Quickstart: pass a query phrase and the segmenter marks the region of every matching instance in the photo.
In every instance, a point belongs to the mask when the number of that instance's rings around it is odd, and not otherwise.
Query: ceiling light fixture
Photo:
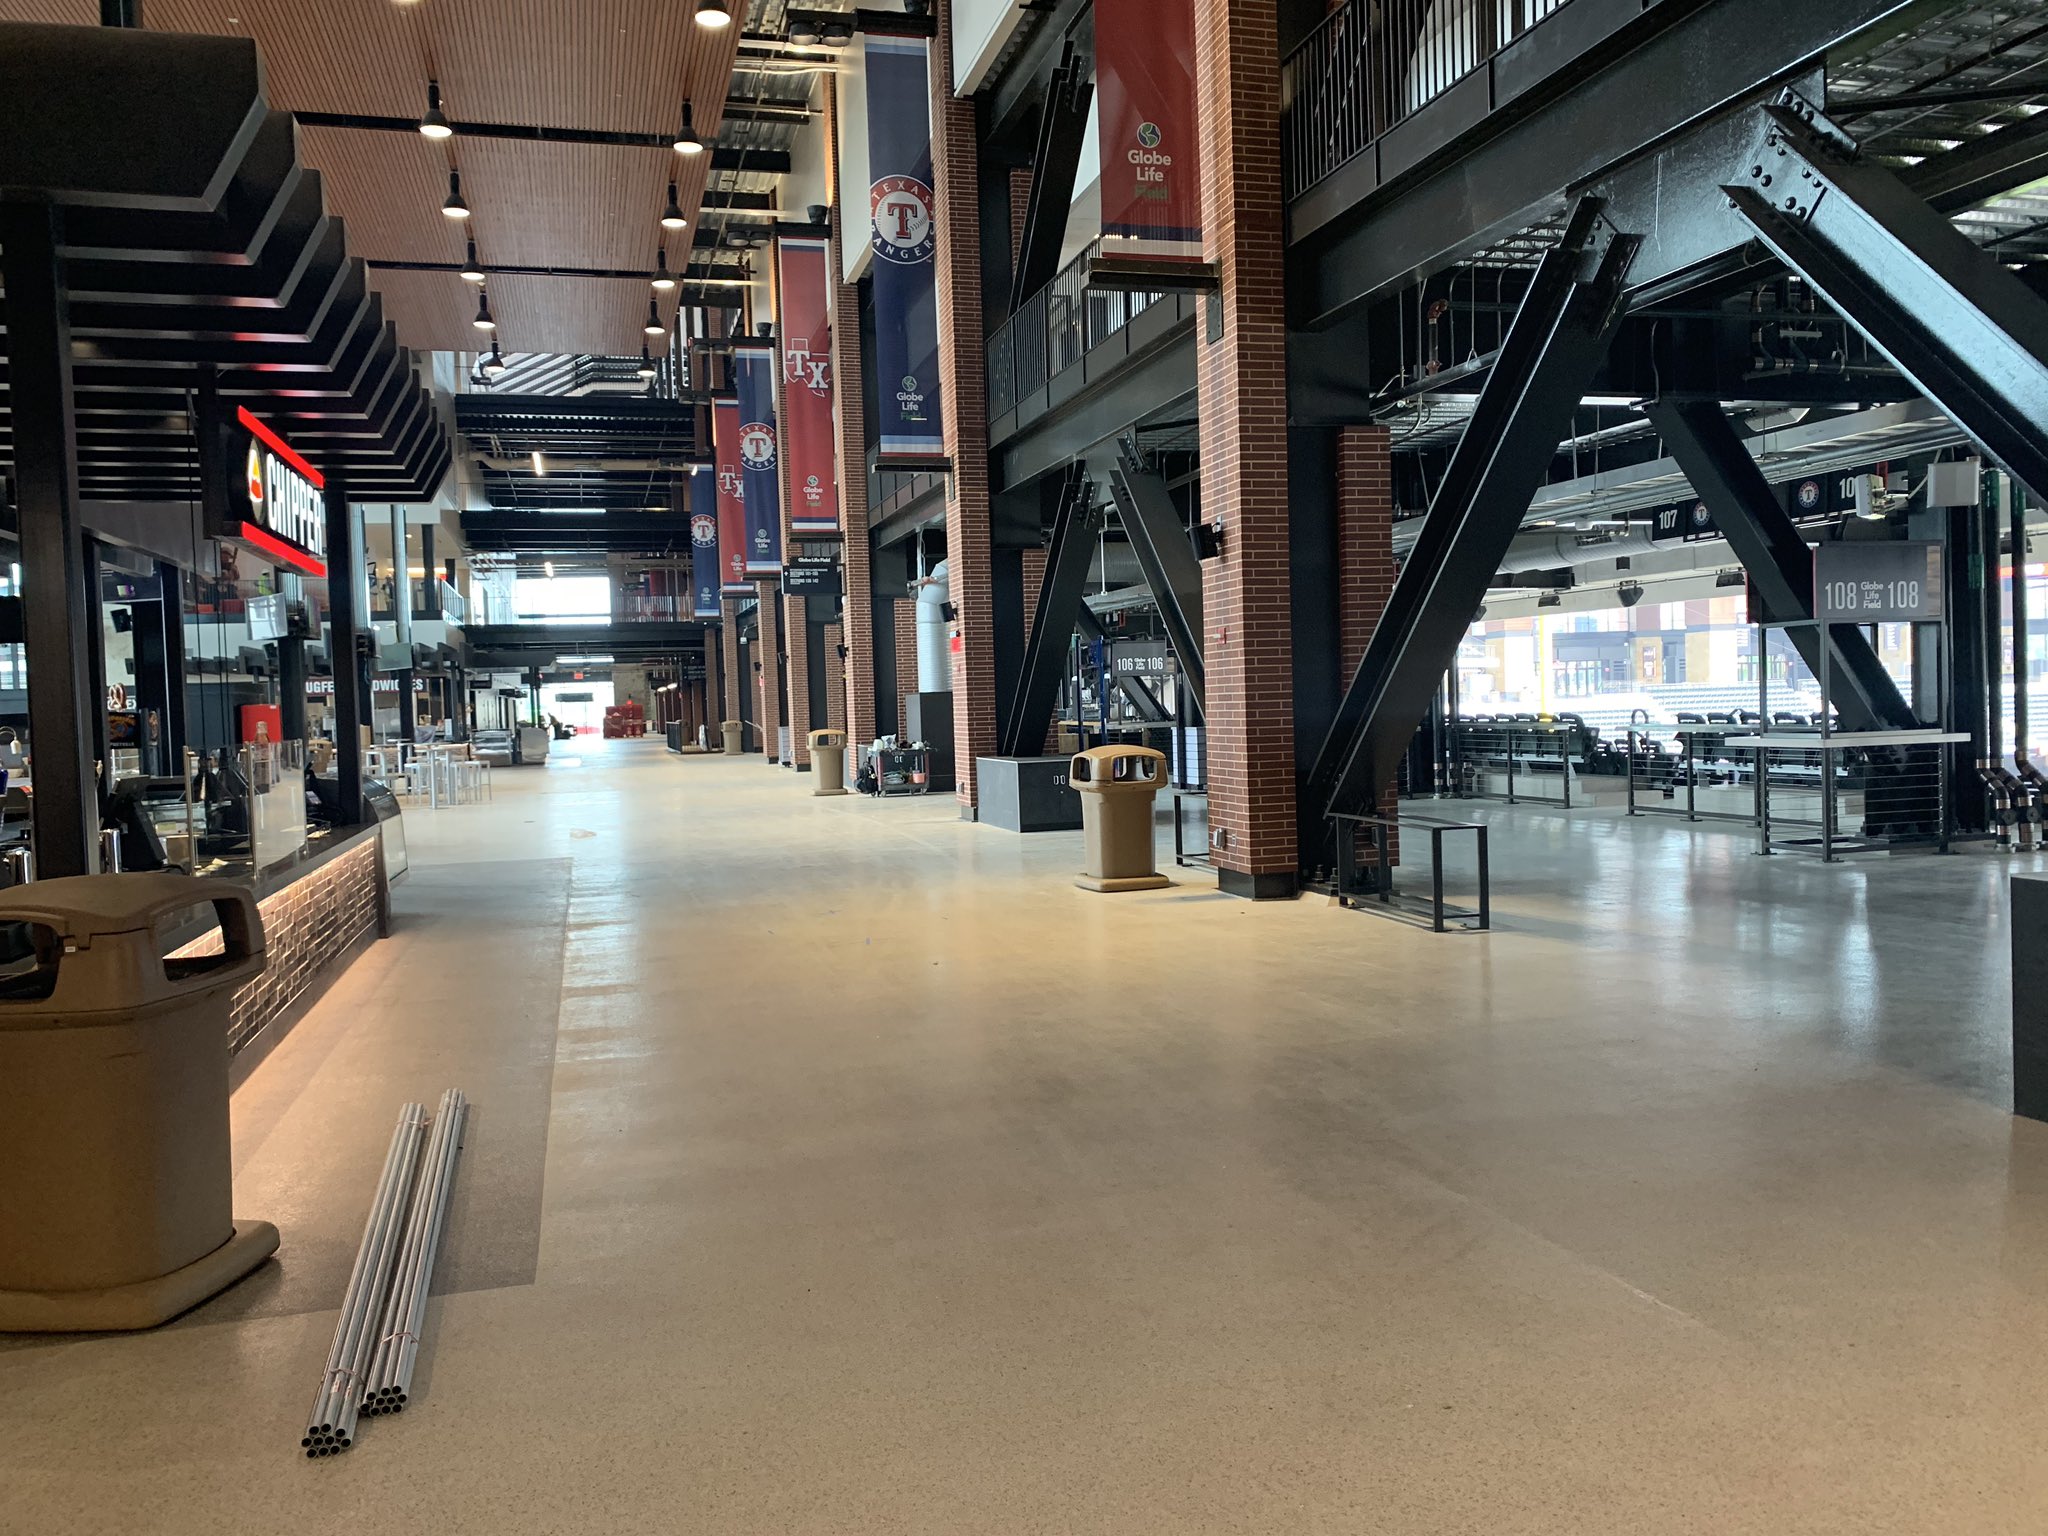
[[[650,296],[647,319],[643,328],[648,337],[666,335],[667,328],[661,321],[654,298]]]
[[[788,24],[787,41],[791,46],[810,47],[819,45],[822,36],[819,25],[815,20],[791,18]]]
[[[822,42],[825,47],[837,49],[849,46],[852,41],[853,34],[851,29],[842,23],[830,23],[825,26],[822,33]]]
[[[487,375],[494,377],[507,370],[508,364],[501,350],[499,341],[494,335],[491,353],[481,364],[482,371]]]
[[[471,237],[466,243],[466,255],[459,275],[464,281],[476,284],[485,283],[486,275],[479,260],[475,241]]]
[[[651,278],[651,285],[655,290],[665,292],[675,288],[678,282],[667,265],[665,247],[658,250],[657,266]]]
[[[532,464],[535,475],[544,477],[547,472],[542,451],[537,449],[532,452]]]
[[[440,88],[436,79],[428,82],[428,108],[419,125],[419,132],[431,140],[444,140],[452,136],[454,130],[442,110]]]
[[[694,128],[692,104],[687,100],[682,105],[682,125],[673,143],[674,150],[681,155],[692,157],[703,154],[705,149],[704,142]]]
[[[637,372],[640,378],[652,380],[656,375],[657,370],[654,363],[647,343],[643,342],[641,357]]]
[[[679,203],[677,184],[672,180],[668,185],[668,200],[660,219],[662,227],[672,230],[679,230],[687,227],[687,219]]]
[[[711,30],[721,30],[730,25],[732,18],[728,0],[697,0],[695,19],[699,26]]]
[[[490,312],[487,291],[480,290],[478,311],[472,323],[475,329],[486,332],[493,332],[496,328],[496,323]]]
[[[543,567],[545,575],[548,579],[553,579],[555,573],[553,565],[551,560],[543,560]]]
[[[449,176],[449,194],[442,207],[443,215],[451,219],[464,220],[470,218],[470,210],[461,193],[459,171],[451,169]]]

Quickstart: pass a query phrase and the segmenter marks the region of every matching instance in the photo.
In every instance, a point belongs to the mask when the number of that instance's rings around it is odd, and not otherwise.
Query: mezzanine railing
[[[1091,247],[1062,269],[1047,286],[1029,298],[988,341],[987,357],[990,418],[1001,417],[1066,370],[1079,364],[1089,351],[1116,334],[1165,295],[1089,287]]]

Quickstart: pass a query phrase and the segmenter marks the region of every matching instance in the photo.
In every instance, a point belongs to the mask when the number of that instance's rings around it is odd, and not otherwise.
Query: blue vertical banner
[[[779,579],[782,565],[780,471],[775,388],[779,362],[773,346],[743,346],[733,348],[734,374],[738,397],[738,446],[745,507],[744,573],[750,579]]]
[[[875,325],[874,365],[880,413],[878,455],[931,459],[945,453],[939,382],[935,253],[936,233],[930,112],[929,39],[869,35],[865,43],[869,153]]]
[[[688,506],[692,561],[693,614],[694,618],[715,620],[721,617],[716,472],[712,465],[697,465],[690,472],[688,488]]]

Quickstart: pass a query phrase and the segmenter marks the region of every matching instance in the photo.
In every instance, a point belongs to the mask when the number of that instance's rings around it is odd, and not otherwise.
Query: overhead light
[[[442,207],[442,211],[447,218],[465,220],[470,217],[470,209],[463,197],[460,188],[459,171],[451,169],[449,177],[449,194]]]
[[[821,39],[824,46],[830,48],[843,48],[851,45],[853,34],[851,28],[842,23],[828,23],[823,29]]]
[[[682,107],[682,125],[673,143],[674,150],[680,154],[693,157],[704,153],[705,144],[694,128],[692,104],[686,100]]]
[[[419,133],[432,140],[444,140],[452,136],[454,130],[442,110],[440,88],[437,81],[431,79],[428,84],[428,108],[419,125]]]
[[[732,18],[728,0],[697,0],[695,19],[698,25],[710,30],[720,30],[730,25]]]
[[[667,291],[676,288],[676,279],[667,265],[665,247],[658,250],[657,266],[651,278],[652,287],[658,291]]]
[[[496,330],[496,323],[490,312],[487,291],[480,289],[478,311],[472,322],[473,326],[480,331],[491,332]]]
[[[800,20],[792,18],[788,23],[787,42],[793,46],[812,47],[820,44],[822,37],[818,22],[808,19]]]
[[[1557,607],[1561,606],[1561,594],[1554,591],[1547,591],[1540,594],[1537,599],[1537,608]]]
[[[660,319],[654,298],[650,296],[647,319],[643,328],[649,337],[665,335],[667,329]]]
[[[544,560],[543,565],[545,577],[551,579],[555,576],[554,568],[551,560]]]
[[[501,351],[499,340],[494,336],[491,353],[482,361],[481,368],[484,373],[493,377],[504,372],[509,367]]]
[[[749,243],[753,248],[760,249],[767,248],[771,242],[771,236],[767,230],[756,229],[749,235]]]
[[[479,260],[475,240],[471,237],[466,243],[466,253],[464,262],[459,274],[463,280],[475,284],[485,283],[486,275]]]
[[[750,247],[751,243],[750,237],[745,230],[736,228],[729,232],[727,239],[728,245],[734,248],[744,249]]]
[[[537,449],[532,451],[532,464],[535,475],[544,477],[547,472],[542,451]]]
[[[668,200],[660,219],[662,227],[672,230],[679,230],[687,226],[687,219],[680,205],[676,183],[672,181],[668,184]]]
[[[648,344],[643,342],[641,357],[637,372],[640,378],[652,380],[656,375],[657,369],[652,359]]]

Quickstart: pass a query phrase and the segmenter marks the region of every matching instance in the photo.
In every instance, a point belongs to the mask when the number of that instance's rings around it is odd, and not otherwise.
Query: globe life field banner
[[[692,469],[688,482],[687,510],[691,540],[693,616],[699,619],[718,619],[721,613],[717,491],[717,478],[714,466],[698,465]]]
[[[781,450],[789,458],[790,527],[795,535],[835,534],[840,532],[828,291],[829,241],[818,237],[783,237],[777,241],[779,328],[782,344],[783,428]]]
[[[1096,0],[1095,11],[1102,217],[1101,256],[1200,262],[1203,238],[1192,0]]]
[[[779,579],[782,560],[779,442],[776,424],[776,349],[768,346],[740,346],[733,349],[733,366],[738,399],[737,445],[745,508],[745,575],[755,579]]]
[[[717,558],[723,596],[753,596],[755,591],[746,574],[746,517],[743,479],[740,464],[740,414],[737,399],[716,399],[713,404],[717,537]]]
[[[874,361],[880,419],[878,457],[933,459],[944,455],[939,375],[935,256],[936,236],[931,135],[928,39],[870,35],[865,44],[875,327]]]

